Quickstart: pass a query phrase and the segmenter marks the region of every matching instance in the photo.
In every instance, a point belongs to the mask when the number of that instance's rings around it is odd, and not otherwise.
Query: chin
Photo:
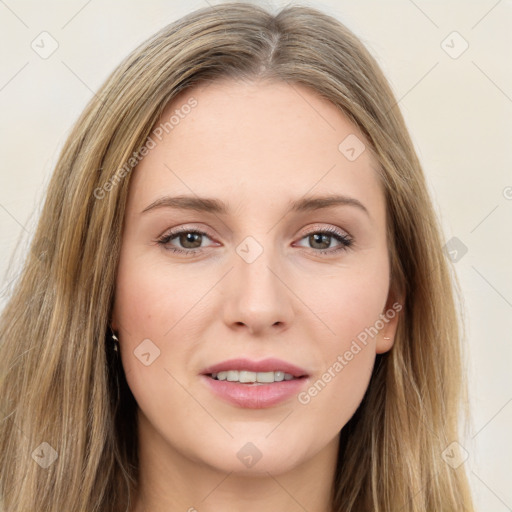
[[[227,461],[225,455],[221,456],[210,465],[220,472],[227,473],[233,473],[241,476],[254,477],[268,477],[269,473],[275,476],[292,471],[296,466],[300,465],[301,460],[290,460],[288,453],[278,454],[275,453],[271,454],[262,454],[261,458],[251,465],[243,463],[235,455],[234,460]]]
[[[236,436],[226,444],[220,443],[207,452],[203,452],[201,457],[207,465],[226,473],[233,472],[241,475],[254,476],[268,476],[268,472],[275,475],[290,471],[307,459],[309,455],[304,447],[313,448],[314,438],[309,442],[302,436],[296,439],[292,436],[287,436],[285,430],[279,435],[275,432],[268,437],[268,428],[267,430],[258,436]],[[207,459],[203,456],[207,453]]]

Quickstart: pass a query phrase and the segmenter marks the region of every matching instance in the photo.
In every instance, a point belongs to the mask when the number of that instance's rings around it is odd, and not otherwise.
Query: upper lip
[[[303,369],[295,365],[279,359],[273,358],[268,358],[260,361],[256,361],[244,358],[237,358],[224,361],[208,367],[202,370],[200,374],[207,375],[223,371],[234,370],[245,370],[255,372],[261,372],[282,371],[296,377],[308,376],[307,372]]]

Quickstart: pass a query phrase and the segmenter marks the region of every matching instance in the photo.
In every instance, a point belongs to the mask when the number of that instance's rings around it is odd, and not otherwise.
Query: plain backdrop
[[[472,422],[462,444],[467,454],[466,465],[479,511],[492,512],[512,511],[512,376],[512,277],[510,267],[512,248],[512,70],[510,52],[512,45],[512,2],[503,0],[461,1],[394,0],[332,1],[291,2],[318,8],[338,18],[360,37],[384,70],[394,90],[424,168],[435,205],[443,225],[447,254],[461,283],[464,300]],[[220,3],[201,1],[127,0],[123,1],[75,0],[70,1],[0,0],[0,43],[2,63],[0,70],[0,134],[1,148],[0,187],[0,246],[1,308],[28,245],[58,153],[78,115],[109,74],[130,51],[163,26],[197,8]],[[282,1],[254,2],[276,11],[286,3]]]

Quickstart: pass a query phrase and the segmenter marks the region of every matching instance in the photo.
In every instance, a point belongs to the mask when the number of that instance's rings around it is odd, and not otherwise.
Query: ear
[[[376,341],[376,353],[380,354],[389,351],[392,347],[395,339],[400,313],[404,307],[404,295],[402,294],[398,295],[390,290],[384,309],[380,315],[380,319],[384,326],[379,331]]]

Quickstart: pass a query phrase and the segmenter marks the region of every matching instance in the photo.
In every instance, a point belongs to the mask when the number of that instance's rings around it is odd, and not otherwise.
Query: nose
[[[274,334],[278,331],[284,330],[290,326],[294,314],[293,307],[293,294],[286,282],[285,276],[269,251],[265,250],[256,260],[249,263],[236,255],[235,267],[230,274],[226,301],[224,305],[224,320],[229,327],[236,330],[246,329],[252,335]]]

